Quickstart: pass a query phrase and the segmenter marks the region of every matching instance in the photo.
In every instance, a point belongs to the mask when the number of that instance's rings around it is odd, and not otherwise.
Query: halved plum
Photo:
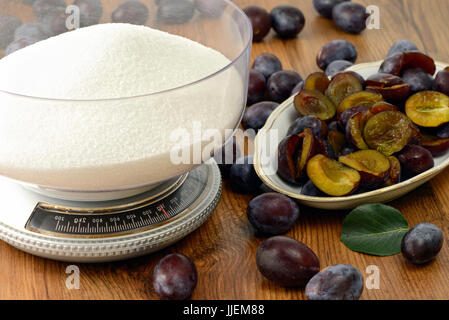
[[[368,86],[383,87],[391,87],[391,86],[403,84],[404,82],[400,77],[395,75],[380,72],[369,76],[366,80],[366,85]]]
[[[399,84],[387,87],[388,86],[382,87],[370,86],[368,85],[365,89],[366,91],[382,95],[383,99],[394,104],[403,102],[410,95],[411,89],[410,85],[408,83]]]
[[[328,136],[328,141],[331,146],[333,150],[335,155],[338,156],[343,148],[347,143],[345,135],[339,131],[335,130],[330,130]]]
[[[305,176],[305,171],[306,165],[309,159],[316,154],[324,151],[320,140],[315,137],[310,129],[306,128],[301,134],[288,136],[281,141],[278,147],[278,167],[277,172],[280,177],[291,183],[300,183]]]
[[[387,179],[384,184],[384,186],[390,186],[399,183],[401,179],[401,165],[399,160],[394,156],[389,156],[388,159],[390,163],[390,166],[389,175]]]
[[[297,151],[300,147],[301,143],[301,138],[297,135],[291,135],[286,137],[279,143],[278,148],[278,166],[277,173],[280,177],[288,182],[292,183],[296,183],[296,165]]]
[[[423,127],[437,127],[444,123],[449,122],[449,97],[442,93],[435,91],[422,91],[411,96],[406,102],[405,107],[405,112],[412,122]]]
[[[409,96],[410,92],[410,85],[406,83],[398,76],[379,72],[369,77],[366,81],[367,86],[366,91],[379,94],[387,101],[394,103],[402,102]]]
[[[402,71],[408,68],[420,68],[428,74],[433,75],[436,70],[436,66],[434,60],[428,56],[420,52],[416,51],[406,52],[398,53],[387,58],[384,61],[380,67],[379,72],[391,74],[398,76],[401,75]]]
[[[389,156],[397,152],[402,150],[409,141],[412,135],[412,131],[409,118],[401,112],[395,111],[383,111],[369,118],[364,127],[363,132],[363,136],[364,140],[369,147],[378,151],[387,156]]]
[[[430,57],[418,51],[412,51],[410,52],[404,52],[403,55],[404,59],[402,71],[409,68],[419,68],[421,69],[427,73],[433,76],[436,70],[436,66],[434,60]]]
[[[345,98],[351,94],[362,91],[363,89],[362,83],[360,81],[357,76],[352,73],[348,72],[340,73],[333,77],[325,93],[328,98],[333,102],[335,106],[338,106],[343,100]]]
[[[366,188],[375,188],[384,184],[389,175],[390,169],[390,162],[383,154],[375,150],[362,150],[346,155],[340,156],[338,160],[347,166],[352,168],[358,171],[361,178],[360,185]]]
[[[315,155],[319,153],[323,153],[324,149],[322,144],[320,140],[315,137],[310,129],[306,128],[303,133],[298,136],[302,139],[302,144],[300,150],[298,150],[298,158],[296,164],[296,181],[299,181],[305,177],[307,161]]]
[[[361,177],[357,170],[348,167],[337,161],[320,154],[313,156],[308,162],[307,167],[307,174],[314,185],[323,192],[332,196],[344,196],[350,194],[356,190],[360,183]]]
[[[432,153],[432,156],[437,157],[443,154],[448,150],[449,150],[449,138],[439,138],[439,137],[427,134],[423,134],[421,140],[421,145]]]
[[[329,98],[324,95],[320,92],[316,90],[310,90],[304,89],[296,95],[294,99],[294,103],[295,107],[300,114],[305,116],[308,115],[312,115],[322,120],[328,120],[334,117],[336,112],[336,108]]]
[[[341,128],[343,132],[346,132],[346,126],[349,119],[353,117],[356,113],[360,113],[364,114],[368,111],[370,107],[368,106],[356,106],[358,107],[353,107],[342,112],[338,117],[338,124],[340,128]]]
[[[316,72],[311,74],[307,77],[305,81],[304,88],[308,90],[316,90],[324,94],[330,82],[329,78],[322,72]]]
[[[369,108],[364,114],[364,122],[368,121],[368,119],[377,114],[384,111],[395,111],[399,112],[399,108],[387,102],[383,101],[380,102],[376,103]]]
[[[337,114],[340,114],[346,110],[354,107],[365,106],[371,106],[378,102],[382,101],[383,99],[382,95],[366,91],[362,91],[351,94],[344,98],[337,108]]]
[[[369,147],[365,141],[362,134],[364,126],[363,115],[362,113],[357,113],[351,117],[348,121],[346,125],[346,139],[355,146],[359,149],[369,149]]]

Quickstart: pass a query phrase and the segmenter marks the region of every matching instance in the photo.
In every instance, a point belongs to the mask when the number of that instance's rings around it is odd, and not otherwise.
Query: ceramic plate
[[[281,178],[277,176],[275,168],[277,161],[277,147],[280,142],[285,137],[290,124],[299,116],[293,104],[293,97],[290,97],[275,110],[268,119],[264,127],[258,133],[255,140],[255,148],[254,165],[257,173],[264,183],[272,189],[296,199],[301,203],[308,206],[317,208],[333,210],[344,209],[350,209],[364,203],[387,202],[402,196],[431,179],[449,165],[449,151],[441,156],[434,158],[435,166],[425,172],[410,179],[395,185],[360,194],[342,197],[318,197],[306,196],[301,194],[301,186],[297,186],[286,183]],[[377,72],[382,61],[365,63],[352,66],[347,70],[356,71],[365,78]],[[437,71],[445,68],[447,64],[436,62],[437,67]]]

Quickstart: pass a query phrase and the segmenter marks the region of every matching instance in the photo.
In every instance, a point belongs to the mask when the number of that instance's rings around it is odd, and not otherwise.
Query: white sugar
[[[61,35],[38,43],[3,59],[0,64],[0,88],[5,91],[46,98],[75,99],[94,99],[117,98],[148,94],[180,86],[202,78],[229,64],[229,60],[218,52],[182,37],[176,36],[146,27],[127,24],[100,24]]]
[[[174,167],[170,162],[169,153],[174,143],[169,136],[176,128],[184,128],[190,131],[197,120],[203,129],[217,129],[221,132],[232,127],[238,119],[244,96],[241,75],[232,67],[210,80],[162,94],[146,95],[185,85],[215,73],[231,62],[220,53],[191,40],[141,26],[125,24],[104,24],[84,28],[42,41],[14,53],[0,60],[0,174],[37,184],[70,189],[108,189],[116,187],[143,184],[156,180],[161,180],[186,169],[188,165]],[[26,98],[20,95],[52,99],[63,99],[64,101]],[[69,100],[113,99],[97,101],[71,101]],[[142,96],[138,98],[116,99],[115,98]]]

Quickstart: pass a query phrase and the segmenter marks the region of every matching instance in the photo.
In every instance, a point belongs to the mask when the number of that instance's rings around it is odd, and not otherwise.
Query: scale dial
[[[183,176],[168,182],[146,193],[126,199],[107,202],[85,203],[58,201],[38,195],[20,188],[12,195],[16,201],[34,202],[34,207],[29,211],[27,220],[23,222],[22,228],[17,228],[7,221],[5,213],[0,213],[0,236],[3,240],[24,251],[40,256],[58,260],[77,262],[101,262],[126,259],[146,254],[163,248],[179,240],[200,226],[209,216],[215,208],[221,196],[221,177],[216,162],[212,159]]]

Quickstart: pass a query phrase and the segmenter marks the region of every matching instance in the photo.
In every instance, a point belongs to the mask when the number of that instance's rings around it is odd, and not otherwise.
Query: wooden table
[[[225,181],[223,196],[216,210],[208,221],[196,231],[178,243],[156,254],[124,262],[100,264],[80,264],[80,290],[68,290],[65,285],[67,264],[30,256],[0,241],[0,299],[158,299],[152,288],[152,270],[157,261],[167,253],[178,252],[187,255],[195,261],[199,274],[198,284],[192,299],[304,299],[304,292],[298,289],[285,289],[267,281],[257,270],[255,262],[255,252],[262,239],[256,237],[246,217],[246,207],[252,196],[232,193]],[[321,46],[331,40],[341,38],[352,41],[359,50],[358,62],[380,60],[385,56],[389,47],[397,39],[408,38],[435,59],[449,62],[449,45],[447,41],[449,6],[448,0],[384,0],[378,1],[358,0],[365,5],[374,3],[380,8],[381,30],[367,30],[361,35],[350,35],[337,30],[332,22],[319,17],[312,7],[312,0],[237,0],[241,7],[252,4],[257,4],[269,10],[279,4],[289,4],[298,6],[306,17],[306,27],[297,39],[282,41],[271,34],[264,42],[253,45],[253,58],[264,51],[274,53],[281,59],[285,69],[297,70],[303,77],[318,69],[315,63],[315,55]],[[449,245],[447,241],[437,259],[428,265],[417,267],[405,261],[401,255],[386,257],[376,257],[352,252],[339,241],[342,222],[346,212],[329,212],[302,207],[302,215],[292,230],[286,234],[305,243],[317,253],[323,267],[340,263],[354,264],[366,276],[365,269],[371,265],[377,265],[380,271],[380,289],[365,290],[361,299],[449,299]],[[449,239],[449,171],[447,170],[430,182],[406,196],[391,203],[404,214],[411,225],[421,222],[432,222],[443,230],[445,237]]]

